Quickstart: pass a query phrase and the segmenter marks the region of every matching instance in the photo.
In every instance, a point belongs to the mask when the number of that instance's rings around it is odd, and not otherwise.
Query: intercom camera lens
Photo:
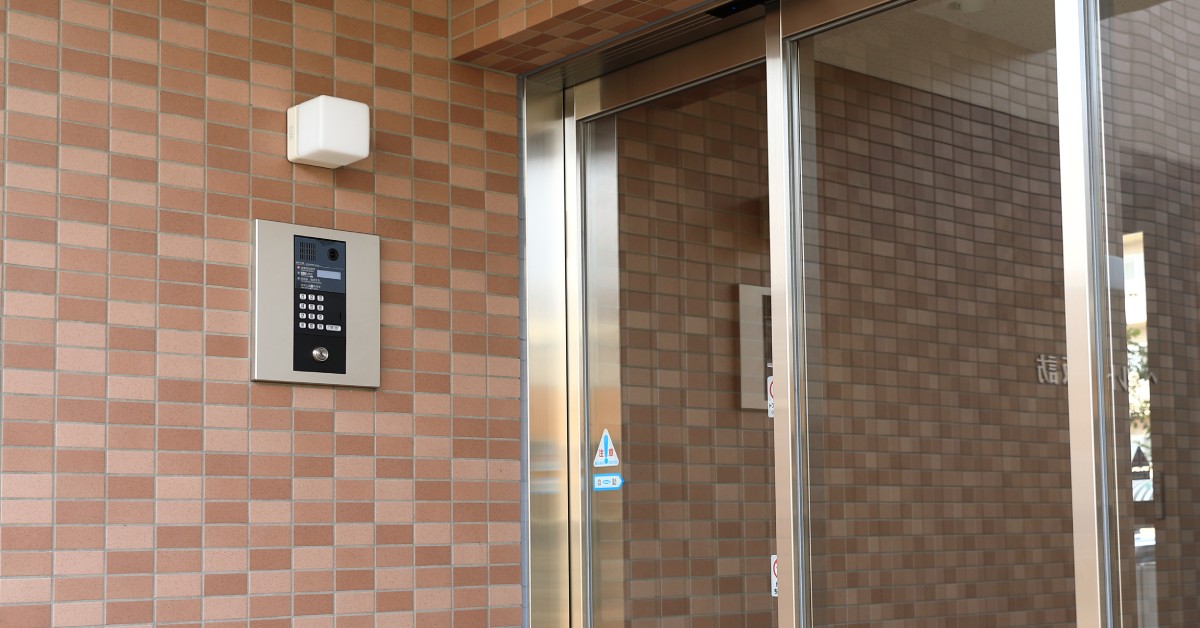
[[[340,254],[337,249],[331,248],[327,250],[328,259],[331,261],[336,261],[340,258]]]

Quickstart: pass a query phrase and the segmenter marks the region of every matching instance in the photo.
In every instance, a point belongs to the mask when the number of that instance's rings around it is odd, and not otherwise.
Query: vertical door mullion
[[[1071,373],[1068,393],[1077,623],[1082,626],[1112,627],[1114,623],[1112,592],[1112,516],[1108,497],[1112,473],[1106,461],[1106,447],[1111,437],[1107,421],[1113,406],[1106,384],[1106,362],[1110,353],[1105,299],[1108,285],[1104,213],[1102,112],[1100,96],[1098,9],[1094,0],[1056,0],[1059,124],[1067,350]]]
[[[585,465],[587,441],[585,418],[586,412],[586,317],[584,291],[584,237],[582,201],[583,161],[581,157],[575,107],[576,90],[564,90],[564,109],[563,130],[565,162],[565,233],[567,314],[565,324],[567,331],[567,379],[568,399],[567,434],[568,518],[569,552],[570,628],[590,628],[590,606],[589,575],[586,568],[589,562],[589,504],[585,498],[586,469]]]
[[[772,319],[783,323],[772,327],[775,416],[774,436],[775,448],[776,519],[777,550],[780,562],[778,612],[780,628],[801,628],[809,625],[807,596],[808,552],[804,508],[806,477],[802,454],[804,430],[804,336],[802,290],[803,223],[802,219],[799,169],[801,158],[794,46],[783,39],[780,7],[775,5],[768,9],[766,32],[768,120],[769,214],[771,249]]]
[[[592,457],[606,430],[617,446],[625,441],[622,430],[619,244],[618,211],[617,128],[615,116],[607,116],[578,124],[582,162],[584,274],[585,385],[582,427],[583,450],[581,499],[587,506],[587,570],[589,602],[586,610],[595,628],[617,628],[623,626],[625,617],[623,491],[592,491]],[[616,466],[601,471],[618,472],[622,467]],[[611,602],[597,605],[598,600]]]
[[[524,100],[524,179],[541,181],[541,186],[526,186],[522,236],[525,243],[536,242],[537,246],[523,246],[524,256],[522,277],[524,320],[522,332],[526,341],[523,390],[526,407],[524,466],[527,486],[525,536],[528,619],[531,626],[568,626],[570,621],[570,581],[569,504],[572,494],[567,453],[561,444],[569,439],[567,319],[565,215],[563,211],[565,152],[563,141],[563,95],[561,90],[536,89],[527,85]]]

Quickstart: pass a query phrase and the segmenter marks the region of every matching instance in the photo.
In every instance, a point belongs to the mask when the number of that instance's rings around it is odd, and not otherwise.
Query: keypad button
[[[324,320],[324,316],[321,314],[316,314],[317,320]]]
[[[299,296],[300,299],[303,300],[307,300],[307,294],[303,293],[302,292]]]
[[[323,295],[316,295],[316,300],[322,302],[325,300]]]
[[[304,329],[306,328],[306,324],[302,322],[300,323],[298,323],[298,325],[300,329]]]
[[[324,311],[324,309],[325,309],[323,305],[317,305],[316,308],[319,311]]]
[[[325,328],[326,327],[322,324],[318,323],[317,325],[317,329],[320,330],[324,330]]]

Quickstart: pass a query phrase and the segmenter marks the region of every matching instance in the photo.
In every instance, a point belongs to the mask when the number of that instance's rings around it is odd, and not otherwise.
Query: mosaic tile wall
[[[738,284],[769,285],[769,253],[766,217],[765,84],[761,68],[621,113],[618,118],[620,190],[622,395],[625,489],[625,617],[630,628],[774,626],[774,601],[770,595],[769,559],[774,550],[773,424],[765,410],[742,410],[740,395]]]
[[[451,54],[453,58],[506,72],[522,73],[667,17],[675,13],[704,3],[696,0],[531,0],[520,2],[508,2],[504,0],[450,0]]]
[[[351,0],[87,1],[7,0],[0,4],[3,174],[3,370],[0,435],[0,624],[9,627],[122,625],[253,626],[519,626],[521,621],[519,340],[516,80],[448,61],[447,7],[442,4]],[[383,385],[378,391],[248,383],[249,235],[254,217],[370,232],[382,236]],[[284,109],[321,93],[371,104],[373,156],[336,172],[285,161]]]
[[[815,77],[820,176],[816,244],[810,247],[809,289],[818,306],[810,311],[812,422],[813,538],[819,626],[1074,626],[1074,600],[1066,385],[1038,382],[1038,357],[1065,355],[1056,128],[821,63]]]

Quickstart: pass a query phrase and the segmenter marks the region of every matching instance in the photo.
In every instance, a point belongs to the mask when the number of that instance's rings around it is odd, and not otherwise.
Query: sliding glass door
[[[1101,6],[1100,20],[1104,159],[1104,229],[1096,237],[1111,263],[1106,298],[1109,346],[1110,434],[1104,453],[1113,480],[1107,495],[1114,517],[1112,569],[1116,619],[1123,627],[1162,628],[1200,625],[1200,504],[1195,490],[1200,486],[1200,421],[1195,413],[1200,407],[1197,385],[1200,380],[1200,319],[1196,307],[1200,284],[1197,244],[1200,240],[1200,166],[1197,162],[1200,80],[1194,69],[1200,61],[1200,1],[1172,0],[1164,2],[1117,3]]]
[[[1193,225],[1196,64],[1200,1],[984,0],[895,2],[784,0],[722,34],[575,84],[564,69],[533,77],[528,87],[526,184],[531,618],[534,626],[1200,626],[1198,511],[1188,478],[1200,476],[1191,444],[1192,355],[1196,346]]]
[[[803,547],[797,558],[807,564],[807,615],[816,626],[1075,626],[1065,327],[1058,163],[1053,2],[1025,2],[1019,15],[1004,4],[919,1],[799,40],[791,48],[792,121],[803,158],[791,163],[799,191],[790,213],[799,245],[788,262],[796,279],[790,323],[803,328],[803,369],[794,373],[804,428],[800,435]]]
[[[588,440],[589,564],[592,626],[767,626],[775,624],[770,571],[774,535],[772,425],[767,406],[769,315],[770,240],[767,219],[765,82],[761,63],[580,124],[586,261],[587,396],[585,417]],[[742,376],[751,370],[757,375],[744,388]],[[739,350],[756,346],[751,356]]]

